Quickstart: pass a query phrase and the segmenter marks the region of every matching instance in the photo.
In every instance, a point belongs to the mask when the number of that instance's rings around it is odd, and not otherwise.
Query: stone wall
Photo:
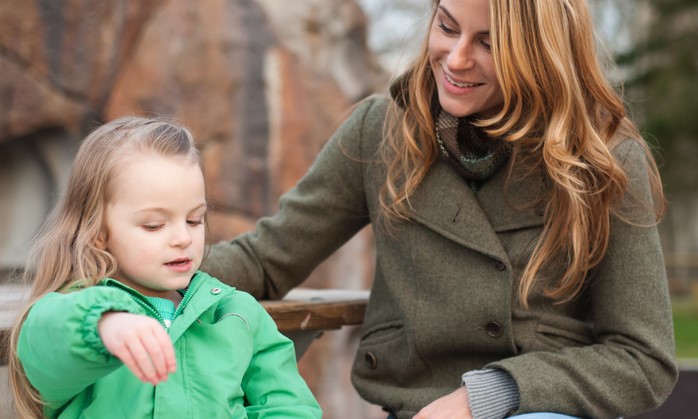
[[[99,124],[125,114],[174,115],[193,130],[203,154],[212,209],[210,220],[211,242],[227,239],[251,228],[255,220],[276,210],[278,197],[294,185],[353,104],[370,93],[385,89],[387,78],[368,49],[365,41],[366,18],[354,0],[296,0],[288,3],[272,0],[107,0],[98,2],[38,0],[22,1],[0,0],[0,194],[0,271],[4,274],[22,266],[27,244],[43,220],[54,198],[61,192],[79,140]],[[301,361],[300,368],[329,418],[384,416],[379,410],[360,401],[348,379],[358,330],[331,331],[315,342]],[[373,260],[370,232],[364,230],[312,274],[307,287],[368,288]]]

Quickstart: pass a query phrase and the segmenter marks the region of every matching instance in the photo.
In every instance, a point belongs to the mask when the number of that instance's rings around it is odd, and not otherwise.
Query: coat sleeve
[[[594,341],[592,345],[547,352],[530,352],[494,363],[488,366],[506,370],[514,377],[520,392],[520,413],[536,411],[556,411],[577,416],[606,417],[631,416],[659,406],[669,395],[678,375],[674,354],[674,340],[671,308],[666,273],[653,211],[645,153],[637,143],[627,139],[615,152],[625,167],[629,182],[628,190],[623,199],[620,217],[613,217],[610,241],[607,254],[590,279],[589,290]]]
[[[246,293],[244,298],[254,342],[254,349],[252,358],[243,378],[242,387],[245,394],[247,415],[250,419],[263,418],[306,418],[310,419],[322,417],[321,409],[304,380],[298,372],[293,342],[279,332],[273,320],[260,304]]]
[[[264,217],[257,223],[255,231],[240,236],[231,241],[219,243],[211,247],[201,269],[229,284],[252,294],[257,298],[277,299],[306,279],[313,269],[341,246],[369,222],[364,186],[364,167],[368,160],[376,158],[361,149],[365,120],[382,118],[381,112],[376,109],[385,106],[379,98],[373,98],[360,103],[324,147],[307,173],[292,190],[281,197],[279,212],[272,217]]]
[[[97,326],[102,314],[108,311],[123,311],[144,314],[142,308],[126,293],[120,290],[99,286],[95,286],[66,294],[56,293],[48,294],[35,303],[29,312],[21,328],[17,348],[18,357],[29,381],[38,391],[49,409],[57,409],[87,387],[123,365],[118,359],[110,355],[104,346],[98,333]]]

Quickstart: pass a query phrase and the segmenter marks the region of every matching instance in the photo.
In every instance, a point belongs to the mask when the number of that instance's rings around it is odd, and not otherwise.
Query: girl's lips
[[[192,261],[189,259],[178,259],[173,261],[165,263],[168,268],[177,272],[186,272],[190,270],[192,266]]]

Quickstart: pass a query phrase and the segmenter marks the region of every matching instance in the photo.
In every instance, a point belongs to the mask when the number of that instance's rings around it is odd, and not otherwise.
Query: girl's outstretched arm
[[[28,380],[39,392],[42,398],[49,408],[58,408],[96,381],[124,365],[119,359],[111,355],[102,340],[98,330],[99,323],[105,313],[115,311],[145,314],[142,308],[126,293],[113,288],[97,286],[65,294],[57,293],[49,293],[34,304],[30,310],[21,328],[17,350],[18,356]]]

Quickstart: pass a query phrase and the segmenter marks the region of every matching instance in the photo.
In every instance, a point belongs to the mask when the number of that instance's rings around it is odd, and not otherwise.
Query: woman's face
[[[430,29],[428,45],[430,65],[432,69],[437,87],[439,100],[442,108],[451,115],[461,117],[475,114],[490,116],[502,108],[503,96],[495,71],[491,50],[488,0],[441,0]]]

